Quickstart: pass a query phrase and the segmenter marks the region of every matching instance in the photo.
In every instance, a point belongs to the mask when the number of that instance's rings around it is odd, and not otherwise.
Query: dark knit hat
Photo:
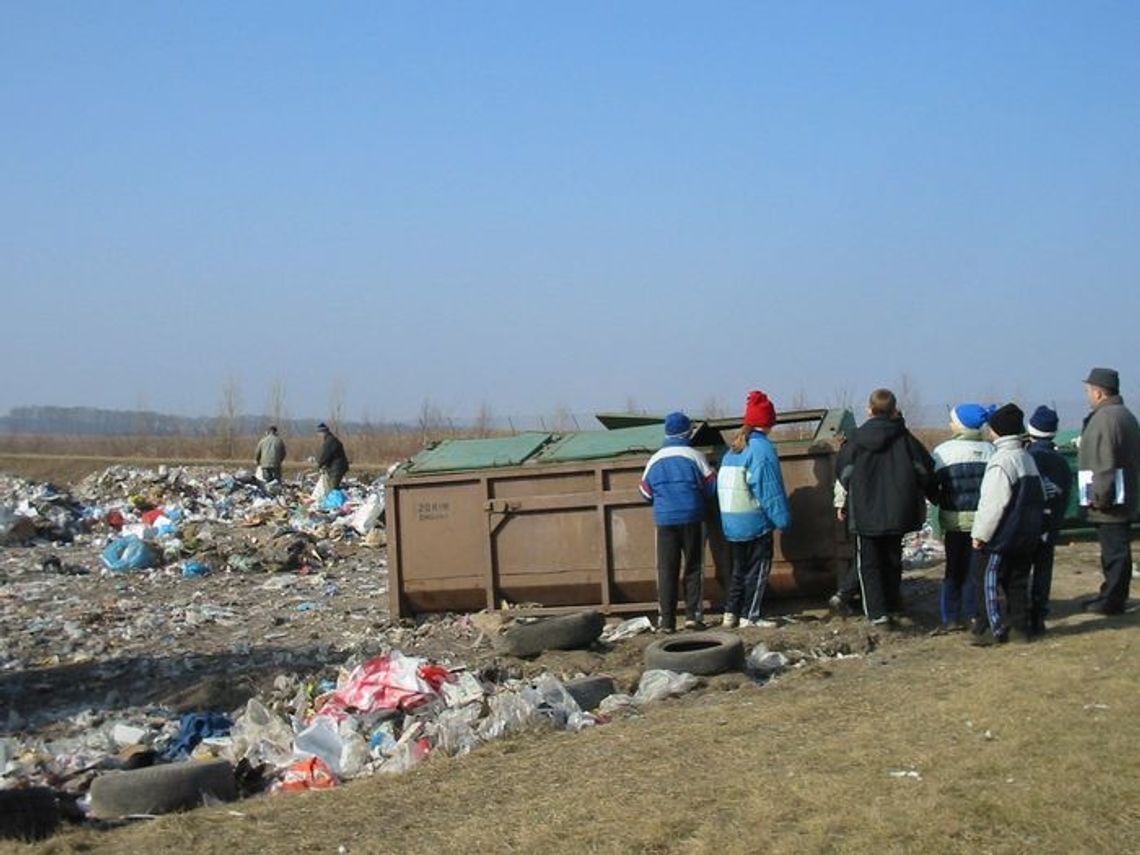
[[[774,406],[765,393],[759,390],[751,390],[747,397],[744,418],[744,425],[756,428],[769,429],[776,423],[776,415]]]
[[[994,434],[998,436],[1017,436],[1025,433],[1024,413],[1016,404],[1008,403],[991,414],[988,423]]]
[[[1095,367],[1090,370],[1088,377],[1083,382],[1096,386],[1105,390],[1114,395],[1119,393],[1120,384],[1118,372],[1114,369],[1101,367]]]
[[[1057,432],[1059,421],[1057,412],[1044,404],[1036,408],[1029,421],[1028,433],[1032,436],[1038,438],[1053,438]]]
[[[668,414],[665,419],[664,428],[665,434],[667,438],[674,438],[687,437],[691,432],[692,427],[690,418],[682,412],[676,411]]]
[[[326,423],[322,422],[317,424],[316,429],[317,432],[328,432],[329,429]]]

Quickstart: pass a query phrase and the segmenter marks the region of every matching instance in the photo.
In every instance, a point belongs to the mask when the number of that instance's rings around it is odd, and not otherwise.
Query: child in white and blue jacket
[[[773,531],[788,528],[791,518],[777,453],[767,434],[776,421],[774,405],[762,391],[754,390],[748,394],[743,426],[722,460],[716,483],[723,531],[730,547],[732,559],[732,575],[723,618],[724,627],[745,626],[770,627],[776,625],[762,617],[762,601],[773,558]]]
[[[675,631],[678,579],[683,557],[687,630],[703,627],[702,555],[703,551],[703,524],[708,508],[715,495],[716,475],[703,454],[690,446],[691,420],[681,412],[673,412],[666,417],[664,445],[647,462],[639,487],[643,496],[653,504],[656,534],[659,610],[658,630],[666,633]]]
[[[980,498],[981,485],[987,465],[994,452],[993,444],[983,438],[981,430],[996,407],[988,407],[974,403],[960,403],[951,410],[949,425],[953,436],[933,449],[934,473],[937,484],[937,502],[940,526],[943,533],[946,563],[940,598],[941,631],[952,631],[970,623],[976,616],[977,593],[974,588],[975,575],[972,566],[975,557],[970,534]]]
[[[979,501],[971,530],[974,549],[983,552],[983,560],[974,565],[982,574],[980,610],[973,629],[973,644],[984,647],[1012,638],[1024,642],[1030,639],[1028,617],[1030,568],[1043,530],[1046,501],[1045,489],[1034,459],[1023,447],[1021,438],[1025,431],[1023,411],[1012,403],[997,409],[989,418],[989,427],[994,436],[994,453],[987,464],[981,485]],[[1006,604],[1004,609],[998,594],[1004,592]]]

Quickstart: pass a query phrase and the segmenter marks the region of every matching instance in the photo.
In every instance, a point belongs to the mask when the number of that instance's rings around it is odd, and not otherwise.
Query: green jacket
[[[1094,408],[1085,419],[1078,449],[1078,489],[1082,489],[1082,504],[1086,504],[1083,484],[1091,481],[1091,494],[1087,512],[1088,520],[1093,523],[1122,523],[1131,521],[1137,506],[1137,478],[1140,473],[1140,426],[1135,417],[1125,406],[1121,397],[1117,395],[1106,399]],[[1116,472],[1122,470],[1124,493],[1122,503],[1116,500]]]
[[[258,443],[255,455],[255,461],[257,466],[265,468],[279,469],[286,455],[286,449],[283,441],[277,434],[265,434]]]

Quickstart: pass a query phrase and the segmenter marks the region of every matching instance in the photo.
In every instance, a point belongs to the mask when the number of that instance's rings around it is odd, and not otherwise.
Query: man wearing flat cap
[[[1115,369],[1098,367],[1092,369],[1084,382],[1091,410],[1084,420],[1078,455],[1078,486],[1081,505],[1086,507],[1088,519],[1096,528],[1101,551],[1101,562],[1104,579],[1098,596],[1083,603],[1084,610],[1105,615],[1121,614],[1128,600],[1132,566],[1131,545],[1131,525],[1137,506],[1137,478],[1140,473],[1140,428],[1134,415],[1126,408],[1120,395],[1119,375]]]

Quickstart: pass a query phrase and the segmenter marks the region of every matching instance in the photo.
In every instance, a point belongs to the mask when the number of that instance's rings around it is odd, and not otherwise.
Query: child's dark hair
[[[869,407],[873,416],[888,417],[892,417],[896,415],[897,411],[897,398],[891,390],[884,388],[878,388],[873,391],[869,398]]]

